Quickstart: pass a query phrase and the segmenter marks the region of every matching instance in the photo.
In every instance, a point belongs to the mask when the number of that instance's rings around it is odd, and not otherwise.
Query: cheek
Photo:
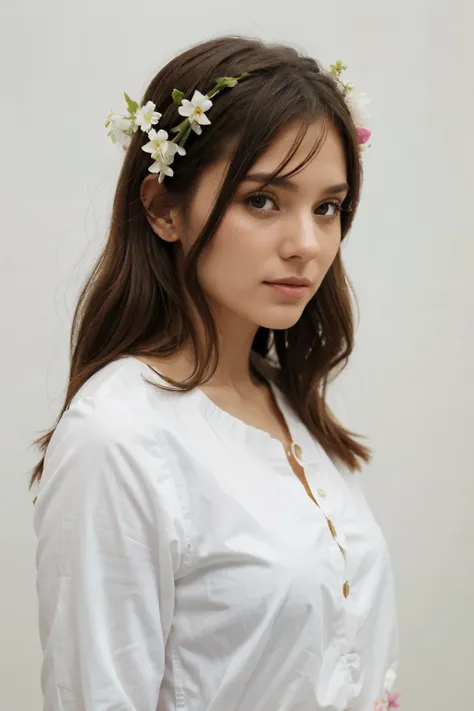
[[[225,217],[200,261],[198,271],[200,282],[204,289],[211,292],[217,289],[231,291],[232,288],[245,290],[249,281],[254,281],[256,272],[264,260],[263,247],[263,241],[256,239],[255,231],[244,217],[234,217],[232,213]]]
[[[339,252],[341,245],[341,238],[340,231],[337,237],[337,238],[333,240],[332,245],[330,256],[330,263],[331,265]]]
[[[340,225],[335,224],[334,227],[329,230],[324,240],[323,258],[325,266],[329,268],[338,254],[341,244],[341,229]]]

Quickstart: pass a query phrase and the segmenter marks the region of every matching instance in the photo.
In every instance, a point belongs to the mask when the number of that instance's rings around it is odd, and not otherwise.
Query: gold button
[[[318,495],[323,498],[327,497],[326,496],[326,491],[324,489],[320,488],[318,488],[317,491]]]
[[[35,497],[34,498],[32,503],[34,504],[32,505],[35,505],[38,498],[38,496],[37,496]]]
[[[303,454],[301,446],[298,444],[294,444],[294,453],[295,457],[301,459]]]
[[[343,589],[343,593],[345,598],[347,598],[349,596],[350,592],[350,586],[347,580],[344,584]]]
[[[337,533],[335,528],[331,520],[328,519],[327,522],[328,522],[328,526],[334,538],[338,537],[337,536]]]

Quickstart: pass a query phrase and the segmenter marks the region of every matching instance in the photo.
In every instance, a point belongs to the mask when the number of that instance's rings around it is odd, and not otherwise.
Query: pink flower
[[[382,701],[374,701],[373,711],[388,711],[391,709],[399,709],[400,707],[398,700],[400,697],[400,692],[393,693],[393,694],[388,691],[385,691]]]
[[[359,142],[361,145],[365,144],[369,140],[371,136],[371,132],[369,129],[365,128],[357,128],[357,132],[359,137]]]
[[[388,704],[388,709],[399,709],[401,704],[397,701],[400,697],[401,693],[399,692],[392,693],[388,692],[387,698]]]

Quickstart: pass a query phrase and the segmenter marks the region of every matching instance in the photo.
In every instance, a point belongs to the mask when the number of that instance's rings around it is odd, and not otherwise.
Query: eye
[[[323,210],[323,212],[317,212],[317,214],[329,218],[337,216],[341,212],[342,206],[341,202],[335,201],[329,201],[320,205],[316,210]]]
[[[259,213],[269,212],[276,208],[277,208],[275,199],[267,193],[257,192],[243,199],[249,209]],[[316,208],[315,214],[325,217],[329,219],[338,216],[342,209],[342,203],[338,201],[326,201]],[[273,208],[268,205],[272,204]]]
[[[263,212],[270,211],[265,206],[267,202],[273,203],[274,207],[275,205],[274,199],[266,193],[259,192],[251,195],[246,198],[244,202],[251,209],[256,211]]]

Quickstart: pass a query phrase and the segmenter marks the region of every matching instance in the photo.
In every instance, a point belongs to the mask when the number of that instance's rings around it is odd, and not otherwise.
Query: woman
[[[310,711],[399,707],[391,689],[396,669],[397,624],[390,564],[385,541],[361,493],[357,472],[370,457],[367,448],[333,416],[324,397],[329,376],[346,363],[354,344],[351,305],[340,249],[355,214],[361,188],[361,143],[369,135],[356,125],[349,87],[342,82],[340,62],[329,72],[291,48],[226,36],[191,48],[158,72],[139,106],[127,96],[128,113],[108,115],[109,135],[126,149],[117,189],[108,242],[79,300],[73,324],[70,381],[57,426],[37,442],[46,454],[32,475],[38,487],[35,515],[41,641],[44,652],[42,679],[45,708],[96,711]]]

